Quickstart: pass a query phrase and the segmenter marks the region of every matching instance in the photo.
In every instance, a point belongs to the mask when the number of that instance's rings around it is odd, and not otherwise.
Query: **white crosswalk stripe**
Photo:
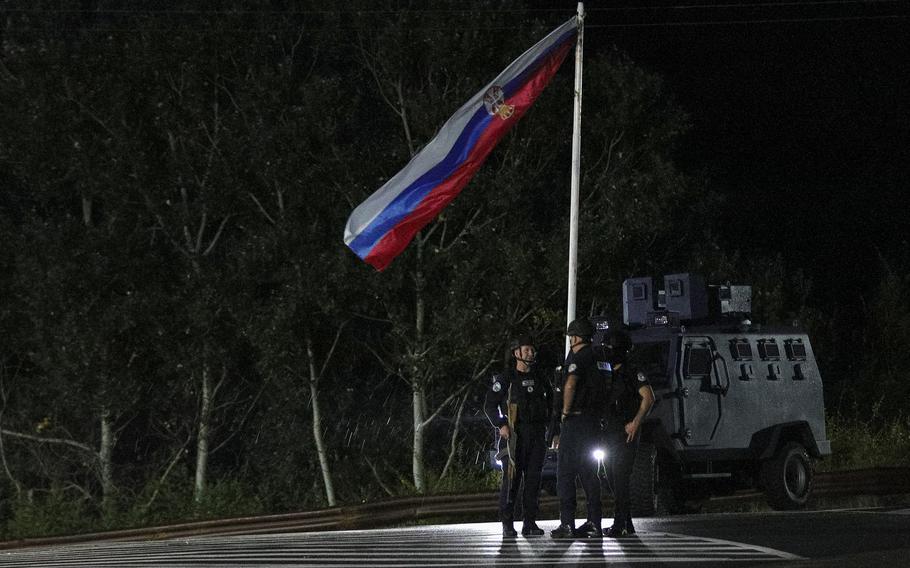
[[[799,557],[785,552],[743,543],[671,533],[642,531],[633,538],[618,540],[555,540],[548,537],[505,539],[499,536],[499,524],[483,523],[378,530],[243,536],[212,536],[150,541],[86,543],[0,552],[0,566],[35,567],[179,566],[202,567],[228,566],[261,567],[323,566],[380,567],[518,565],[522,566],[572,564],[706,563],[798,559]]]

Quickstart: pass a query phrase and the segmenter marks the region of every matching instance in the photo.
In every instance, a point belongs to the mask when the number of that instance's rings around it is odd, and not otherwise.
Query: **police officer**
[[[628,362],[632,345],[630,337],[623,330],[611,329],[603,337],[604,354],[610,365],[610,387],[608,400],[605,438],[608,458],[608,479],[614,495],[614,516],[613,525],[605,530],[605,535],[615,539],[635,534],[630,511],[630,480],[636,452],[639,444],[641,424],[654,402],[654,395],[647,377]]]
[[[522,536],[541,536],[545,532],[536,525],[542,468],[546,452],[546,430],[551,418],[552,400],[552,388],[548,378],[535,366],[536,350],[529,336],[520,335],[510,342],[510,366],[503,375],[496,375],[486,395],[484,409],[493,426],[499,430],[500,444],[505,446],[500,453],[503,465],[503,475],[500,496],[500,512],[503,525],[503,536],[514,537],[518,535],[513,526],[515,504],[523,480],[524,486],[522,494],[523,516]]]
[[[604,386],[594,358],[591,342],[594,331],[592,324],[582,317],[571,322],[566,331],[571,348],[564,365],[560,407],[561,424],[558,445],[557,489],[560,506],[560,526],[551,532],[551,536],[558,538],[578,537],[601,538],[601,503],[600,487],[597,471],[598,465],[592,454],[600,434],[600,423],[604,401],[603,396]],[[586,497],[587,521],[578,528],[574,528],[576,501],[576,477],[580,479]]]

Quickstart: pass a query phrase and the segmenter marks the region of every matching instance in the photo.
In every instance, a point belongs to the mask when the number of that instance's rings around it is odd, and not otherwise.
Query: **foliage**
[[[14,501],[11,506],[10,517],[0,533],[4,539],[8,539],[78,533],[91,530],[91,524],[86,525],[86,519],[92,518],[88,513],[91,508],[84,497],[66,492],[60,486],[55,486],[45,493],[33,493],[29,497]]]
[[[828,471],[859,469],[879,467],[910,466],[910,420],[903,414],[889,416],[881,414],[879,405],[875,405],[869,412],[855,408],[849,413],[829,413],[826,422],[827,434],[832,443],[832,455],[819,463],[819,468]]]
[[[234,0],[215,12],[202,0],[187,3],[179,19],[165,10],[121,10],[108,0],[83,1],[84,10],[60,10],[58,1],[7,14],[0,51],[0,342],[0,415],[3,488],[0,513],[8,538],[326,506],[314,443],[311,363],[323,412],[321,429],[340,502],[357,502],[415,491],[412,469],[415,398],[422,413],[428,488],[440,492],[495,487],[483,464],[490,429],[479,413],[478,385],[501,364],[506,338],[517,330],[531,330],[555,364],[563,339],[572,89],[571,65],[566,65],[455,202],[384,272],[378,274],[343,247],[342,228],[349,211],[399,169],[461,103],[555,24],[516,0],[445,2],[436,10],[405,9],[397,2],[354,2],[336,10],[317,2],[275,2],[265,11]],[[813,283],[775,254],[740,256],[717,237],[724,200],[708,179],[687,174],[675,161],[677,147],[692,121],[659,78],[617,52],[605,51],[586,58],[578,313],[620,313],[619,285],[628,276],[690,270],[755,286],[757,314],[767,322],[799,319],[809,325],[825,378],[851,376],[836,401],[870,400],[877,389],[887,389],[879,435],[896,442],[906,422],[889,422],[907,395],[907,264],[887,261],[881,288],[868,301],[866,328],[843,330],[836,310],[809,305]],[[208,451],[207,490],[194,503],[193,478],[200,452]],[[856,423],[837,419],[830,424],[836,444],[848,444]],[[202,392],[211,386],[213,407],[203,418]],[[460,423],[454,416],[461,391],[469,400]],[[211,444],[199,446],[204,423]],[[440,478],[451,451],[453,467]]]

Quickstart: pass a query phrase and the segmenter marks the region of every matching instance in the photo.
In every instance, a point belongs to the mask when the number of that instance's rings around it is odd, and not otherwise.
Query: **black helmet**
[[[608,361],[613,362],[624,362],[632,348],[632,342],[630,336],[625,332],[619,329],[610,329],[604,335],[602,341],[603,348]]]
[[[510,352],[511,352],[525,345],[531,346],[535,346],[529,334],[523,333],[512,338],[509,343],[509,348]]]
[[[594,334],[594,328],[590,321],[586,318],[579,318],[572,321],[568,326],[566,332],[566,336],[577,336],[583,338],[590,339]]]

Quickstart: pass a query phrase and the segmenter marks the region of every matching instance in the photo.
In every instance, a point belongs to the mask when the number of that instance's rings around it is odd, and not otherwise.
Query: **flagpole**
[[[577,6],[578,29],[575,59],[574,114],[573,127],[571,194],[570,217],[567,312],[567,325],[576,318],[576,285],[577,263],[578,233],[580,171],[581,133],[582,77],[583,50],[584,8],[583,2],[579,2]],[[567,335],[565,343],[565,351],[567,356],[569,351],[569,339]]]

